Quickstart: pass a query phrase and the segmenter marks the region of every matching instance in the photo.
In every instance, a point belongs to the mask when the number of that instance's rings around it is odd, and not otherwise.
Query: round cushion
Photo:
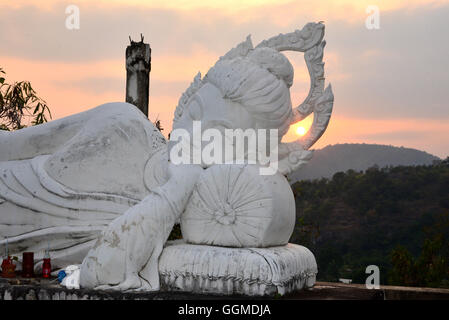
[[[275,246],[287,244],[293,230],[295,222],[295,205],[293,193],[288,182],[284,176],[278,173],[271,175],[260,175],[259,171],[260,167],[256,165],[236,165],[228,164],[211,166],[202,173],[195,187],[185,211],[181,217],[181,228],[183,237],[188,243],[235,247],[262,247]]]

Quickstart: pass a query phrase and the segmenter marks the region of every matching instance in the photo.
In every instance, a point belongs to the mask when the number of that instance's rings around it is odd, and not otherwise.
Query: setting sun
[[[306,129],[303,127],[298,127],[296,130],[296,132],[297,134],[302,136],[303,135],[306,133]]]
[[[291,125],[288,131],[284,136],[282,140],[282,142],[290,142],[298,140],[298,136],[302,137],[303,136],[309,131],[312,125],[313,121],[313,115],[311,115],[298,122]]]

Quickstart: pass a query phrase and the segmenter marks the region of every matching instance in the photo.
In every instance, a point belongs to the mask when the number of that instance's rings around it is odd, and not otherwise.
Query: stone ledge
[[[380,286],[380,289],[367,289],[363,284],[348,284],[328,282],[316,282],[314,287],[306,291],[297,292],[283,297],[283,298],[288,299],[315,300],[449,300],[449,289],[435,288],[404,287],[398,286]]]
[[[25,279],[21,278],[7,279],[0,278],[0,300],[201,300],[206,299],[210,300],[229,299],[253,299],[261,297],[257,297],[237,296],[238,295],[224,297],[220,295],[209,295],[195,294],[187,292],[170,292],[166,291],[146,292],[131,292],[127,293],[121,292],[84,289],[68,289],[58,284],[54,281],[52,282],[48,280],[36,278],[32,279]],[[268,297],[262,297],[263,299],[268,299]]]
[[[83,289],[77,290],[69,290],[59,285],[44,279],[0,279],[0,300],[194,300],[207,300],[266,299],[273,299],[269,297],[229,296],[194,294],[186,292],[168,292],[164,291],[139,293],[128,293],[92,290]],[[404,287],[392,286],[382,286],[377,290],[369,290],[364,285],[323,282],[317,282],[313,288],[292,293],[281,297],[281,299],[296,300],[296,299],[305,300],[406,300],[410,299],[417,300],[449,300],[449,289]]]

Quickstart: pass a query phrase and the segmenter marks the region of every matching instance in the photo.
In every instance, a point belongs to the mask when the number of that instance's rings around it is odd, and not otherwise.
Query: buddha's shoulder
[[[120,132],[124,131],[132,135],[139,135],[144,134],[145,138],[151,141],[150,145],[154,148],[157,149],[166,144],[166,140],[158,128],[134,105],[124,102],[114,102],[103,104],[87,111],[87,113],[90,113],[88,117],[90,123],[86,123],[84,130],[89,131],[89,127],[96,132],[97,136],[102,131],[108,131],[105,133],[110,134],[111,130]],[[148,144],[148,140],[143,143]]]
[[[115,117],[119,116],[123,120],[128,119],[145,120],[149,119],[135,106],[129,103],[123,102],[109,102],[111,103],[106,103],[98,106],[84,112],[89,113],[91,117],[101,116],[102,118]]]

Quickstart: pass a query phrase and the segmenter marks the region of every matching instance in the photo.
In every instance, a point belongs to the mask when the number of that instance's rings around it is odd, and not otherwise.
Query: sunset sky
[[[54,119],[80,112],[106,102],[125,100],[125,48],[129,44],[128,35],[138,41],[142,32],[152,49],[152,70],[150,76],[150,120],[161,119],[165,135],[170,131],[174,109],[180,96],[199,70],[204,75],[218,58],[251,34],[254,45],[271,36],[300,29],[308,22],[325,21],[327,46],[324,54],[326,81],[332,84],[335,97],[334,112],[327,131],[315,147],[319,148],[335,143],[374,143],[415,148],[443,157],[449,156],[449,0],[432,1],[360,0],[222,0],[146,1],[142,0],[78,1],[43,1],[0,0],[0,65],[7,73],[7,81],[29,80],[40,96],[46,100],[52,111]],[[303,101],[308,90],[309,80],[302,53],[286,53],[295,68],[295,80],[291,91],[294,107]],[[65,26],[66,14],[65,9],[70,3],[80,7],[80,30],[68,30]],[[368,5],[377,5],[380,10],[380,30],[368,30],[365,26]],[[285,139],[295,139],[296,128],[291,128]]]

